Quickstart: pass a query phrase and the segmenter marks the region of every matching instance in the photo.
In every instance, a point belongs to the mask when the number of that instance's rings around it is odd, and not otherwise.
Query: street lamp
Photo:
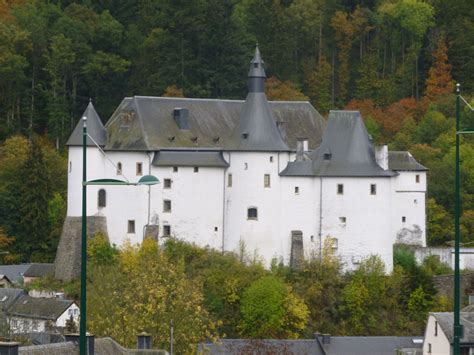
[[[154,185],[159,183],[159,181],[154,175],[146,175],[140,178],[138,182],[134,183],[115,179],[99,179],[87,181],[86,166],[86,160],[87,156],[86,151],[88,134],[87,133],[87,117],[83,116],[83,167],[82,190],[82,227],[81,250],[81,283],[80,302],[81,306],[80,325],[80,355],[87,355],[86,333],[87,301],[87,290],[86,286],[87,274],[87,197],[87,185],[129,185],[136,186],[140,185],[149,186]]]

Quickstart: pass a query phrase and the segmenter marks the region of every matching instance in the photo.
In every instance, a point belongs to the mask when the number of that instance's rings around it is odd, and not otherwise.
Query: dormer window
[[[248,132],[244,132],[243,134],[242,132],[242,137],[243,139],[247,139],[249,135],[249,133]]]
[[[323,157],[324,161],[328,161],[331,160],[332,155],[329,149],[328,149],[323,153]]]
[[[254,68],[258,68],[258,63],[254,63],[253,66],[254,64]]]

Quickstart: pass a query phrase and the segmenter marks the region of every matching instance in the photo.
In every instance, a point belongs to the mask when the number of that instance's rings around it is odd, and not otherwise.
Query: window
[[[330,238],[330,244],[332,249],[338,249],[338,239],[336,238]]]
[[[405,223],[406,221],[406,216],[402,216],[402,222]]]
[[[74,316],[77,316],[79,314],[79,310],[77,309],[78,308],[74,309]]]
[[[439,322],[435,321],[435,325],[434,334],[436,336],[438,336],[438,323]]]
[[[247,218],[249,220],[257,220],[258,218],[258,212],[256,207],[250,207],[249,209],[248,207]]]
[[[376,195],[376,184],[371,184],[370,187],[370,194],[372,195]]]
[[[270,174],[265,174],[264,177],[264,187],[266,188],[270,187]]]
[[[337,194],[342,195],[343,195],[344,191],[344,185],[342,184],[338,184],[337,187]]]
[[[428,343],[428,353],[432,353],[432,344],[430,343]]]
[[[218,231],[218,227],[216,227],[218,226],[214,227],[214,231],[217,232]]]
[[[199,167],[194,167],[194,173],[198,173],[199,171]]]
[[[172,180],[168,178],[164,179],[164,188],[166,189],[170,189],[172,184]]]
[[[141,176],[143,173],[143,165],[140,161],[139,163],[136,163],[136,174],[137,176]]]
[[[420,183],[420,176],[418,173],[416,176],[416,183]]]
[[[70,160],[69,165],[69,172],[72,172],[72,163]]]
[[[270,156],[269,160],[271,164],[273,161],[273,156]]]
[[[312,234],[310,237],[311,242],[314,242],[314,237]]]
[[[233,180],[232,179],[232,174],[229,173],[228,176],[227,186],[230,187],[232,187]]]
[[[173,172],[178,172],[178,167],[176,166],[173,167]]]
[[[128,220],[128,233],[131,234],[135,234],[135,220]]]
[[[347,220],[346,217],[339,217],[339,220],[342,225],[345,225]]]
[[[68,314],[69,316],[73,315],[73,310],[72,309],[68,309]]]
[[[98,192],[98,207],[101,208],[106,207],[106,191],[104,189],[100,189]]]
[[[164,225],[163,228],[163,236],[167,237],[171,236],[171,226],[169,225]]]
[[[295,194],[299,194],[299,187],[297,186],[294,187],[294,192]]]
[[[116,168],[116,174],[118,175],[122,175],[122,163],[120,162],[118,162]]]
[[[163,212],[171,212],[171,200],[164,200],[163,203]]]
[[[244,163],[244,170],[248,170],[248,163]]]

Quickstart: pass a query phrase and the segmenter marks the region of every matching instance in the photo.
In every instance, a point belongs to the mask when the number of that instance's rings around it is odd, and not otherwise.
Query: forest
[[[268,97],[272,100],[308,100],[325,116],[330,109],[359,109],[370,133],[376,143],[388,143],[391,150],[409,150],[419,162],[429,168],[428,217],[428,244],[448,246],[453,238],[454,135],[455,82],[461,83],[462,96],[470,103],[474,89],[474,10],[470,0],[226,0],[174,1],[170,0],[116,1],[109,0],[91,1],[0,0],[0,250],[10,249],[10,254],[1,256],[3,262],[53,260],[64,215],[66,196],[66,155],[65,142],[90,99],[105,122],[124,96],[143,95],[244,99],[248,66],[257,42],[266,64]],[[474,242],[474,147],[472,137],[464,136],[462,142],[462,238],[465,245]],[[468,105],[462,103],[462,127],[474,127],[474,115]]]

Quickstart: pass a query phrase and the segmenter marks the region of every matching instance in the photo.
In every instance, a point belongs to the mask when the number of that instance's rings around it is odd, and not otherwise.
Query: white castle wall
[[[302,231],[305,257],[317,256],[326,237],[337,238],[337,252],[348,270],[356,267],[361,259],[371,254],[379,254],[386,265],[387,271],[392,270],[392,247],[401,231],[412,241],[425,245],[425,202],[426,174],[422,172],[402,172],[395,178],[355,178],[279,177],[280,173],[294,156],[287,153],[253,152],[224,152],[224,158],[231,164],[228,169],[199,167],[199,172],[194,172],[194,167],[178,167],[178,172],[173,172],[173,167],[157,167],[149,165],[154,153],[138,152],[107,152],[107,157],[116,163],[121,162],[123,175],[117,175],[116,169],[97,148],[87,148],[88,156],[88,179],[107,178],[129,179],[135,183],[141,177],[136,175],[136,162],[143,163],[143,174],[151,173],[159,178],[161,183],[153,186],[88,186],[88,215],[103,215],[107,217],[107,225],[110,241],[120,246],[127,238],[133,243],[139,243],[143,240],[144,228],[149,222],[160,226],[160,236],[163,236],[163,225],[170,225],[172,235],[199,245],[239,252],[241,239],[251,257],[255,252],[268,263],[274,258],[281,259],[288,264],[291,251],[291,231]],[[82,147],[69,147],[69,159],[72,163],[68,183],[68,216],[81,216]],[[107,198],[106,208],[98,208],[98,191],[102,188],[106,190]],[[248,207],[258,207],[258,220],[247,220]],[[169,199],[173,203],[171,212],[163,212],[163,199]],[[128,220],[135,220],[135,233],[127,234]],[[172,179],[172,188],[164,189],[164,181],[167,177]],[[264,187],[264,174],[270,174],[270,187]],[[377,195],[370,194],[370,184],[377,184]],[[337,192],[337,184],[344,184],[344,192],[341,196]],[[232,187],[228,186],[228,175],[232,173]],[[414,225],[419,226],[421,233],[413,233]],[[416,175],[420,175],[420,182],[416,184]],[[406,216],[406,222],[402,223],[401,216]],[[341,216],[346,218],[345,224],[340,220]],[[295,194],[295,187],[299,187],[299,192]]]

